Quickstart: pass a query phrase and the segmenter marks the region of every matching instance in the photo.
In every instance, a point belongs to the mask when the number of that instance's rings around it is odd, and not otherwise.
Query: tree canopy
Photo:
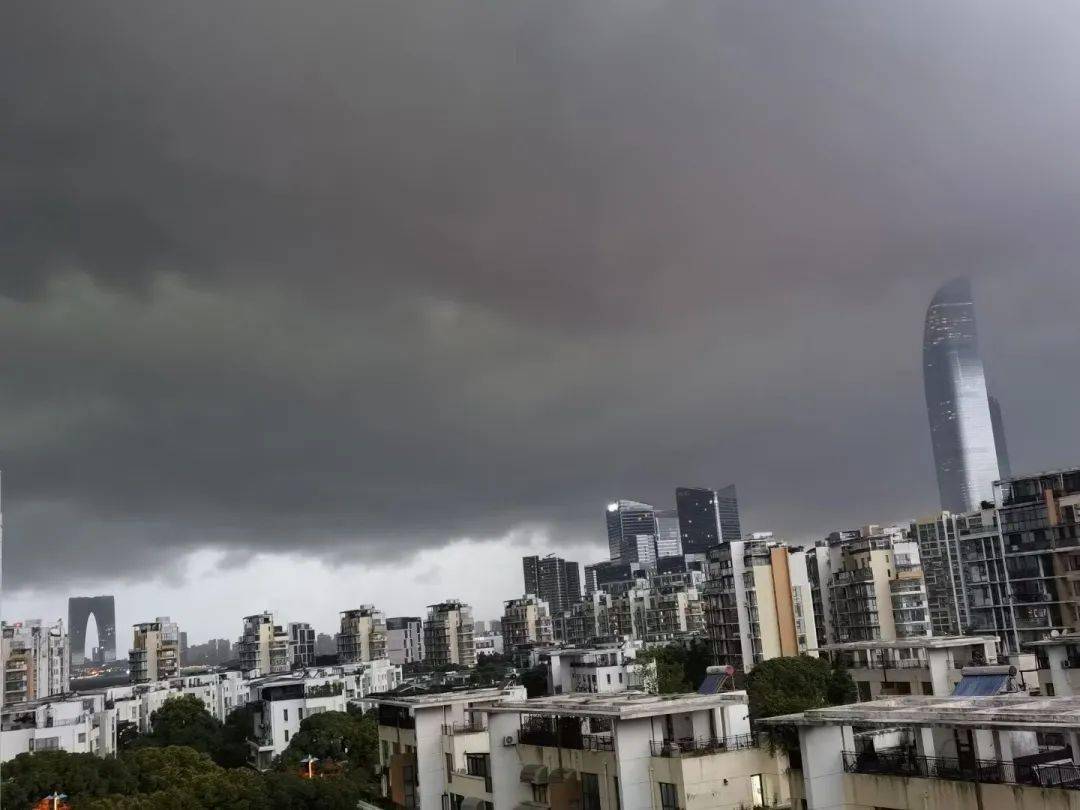
[[[853,702],[857,694],[855,685],[847,671],[841,668],[834,668],[825,660],[806,656],[773,658],[757,664],[746,679],[751,719],[758,719],[796,713],[816,708]],[[769,729],[769,737],[774,744],[789,751],[798,746],[795,729]]]
[[[222,739],[221,723],[208,712],[202,701],[193,695],[186,694],[167,699],[162,706],[151,715],[151,732],[134,742],[136,747],[186,746],[202,753],[213,753],[220,747]]]
[[[370,776],[378,760],[378,739],[377,724],[373,716],[353,711],[349,712],[328,711],[308,716],[302,721],[300,729],[292,738],[287,749],[279,756],[279,767],[293,769],[307,756],[313,756],[321,760],[345,763],[351,769],[357,770],[365,777]]]

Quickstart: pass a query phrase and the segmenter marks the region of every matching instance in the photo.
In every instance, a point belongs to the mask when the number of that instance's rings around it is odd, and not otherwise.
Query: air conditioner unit
[[[1061,662],[1061,668],[1064,669],[1069,669],[1071,666],[1069,659],[1063,659]]]
[[[503,738],[503,745],[507,747],[515,745],[515,739],[513,735],[508,735]]]

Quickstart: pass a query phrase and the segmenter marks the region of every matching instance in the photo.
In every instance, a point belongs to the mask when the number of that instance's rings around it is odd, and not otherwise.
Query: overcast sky
[[[1002,405],[1015,472],[1080,464],[1077,303],[1080,299],[1080,16],[1071,2],[583,2],[366,3],[353,0],[7,4],[1,22],[0,461],[5,477],[4,618],[65,615],[67,595],[116,593],[122,650],[132,622],[170,613],[196,639],[238,635],[242,616],[268,607],[331,632],[338,611],[369,601],[396,615],[457,595],[491,618],[521,589],[520,554],[551,549],[591,563],[604,554],[603,504],[620,496],[671,506],[676,485],[739,486],[745,528],[810,542],[833,529],[928,514],[938,505],[920,370],[922,318],[936,286],[959,273],[973,278],[987,374]]]

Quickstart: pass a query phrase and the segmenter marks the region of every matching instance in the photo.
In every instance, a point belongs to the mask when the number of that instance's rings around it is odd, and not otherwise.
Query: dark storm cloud
[[[549,524],[558,538],[597,537],[603,501],[615,495],[665,501],[676,484],[738,482],[750,524],[804,540],[836,526],[923,513],[936,504],[918,362],[922,312],[938,281],[965,272],[975,279],[990,375],[1004,406],[1016,470],[1080,461],[1071,411],[1080,383],[1046,369],[1067,367],[1075,352],[1080,165],[1074,155],[1080,70],[1074,9],[993,4],[589,3],[407,4],[176,3],[28,4],[6,11],[0,69],[5,88],[0,291],[0,436],[8,506],[7,583],[32,584],[48,575],[145,571],[184,547],[292,548],[386,559],[464,535],[499,536],[520,525]]]

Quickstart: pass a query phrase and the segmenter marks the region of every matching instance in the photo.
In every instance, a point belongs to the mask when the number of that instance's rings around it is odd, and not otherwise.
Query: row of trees
[[[381,805],[374,773],[378,759],[376,719],[351,708],[346,712],[325,712],[307,717],[270,772],[260,773],[247,767],[247,739],[252,727],[252,711],[246,707],[235,710],[224,724],[212,717],[197,698],[187,695],[170,699],[152,717],[153,733],[127,738],[115,759],[56,751],[20,755],[0,768],[0,805],[6,808],[26,808],[56,790],[67,795],[73,808],[95,810],[176,809],[303,810],[355,808],[359,799]],[[302,778],[307,768],[300,762],[311,755],[336,775],[313,779]]]

